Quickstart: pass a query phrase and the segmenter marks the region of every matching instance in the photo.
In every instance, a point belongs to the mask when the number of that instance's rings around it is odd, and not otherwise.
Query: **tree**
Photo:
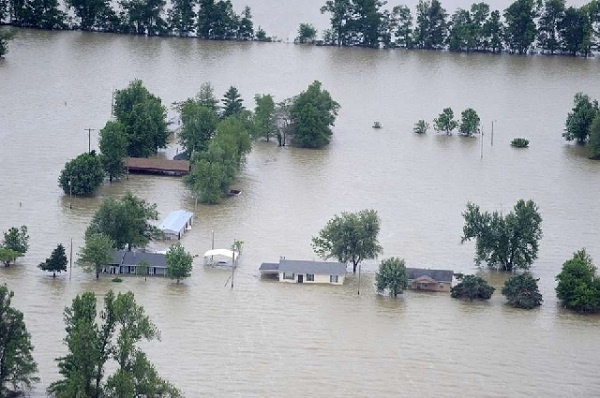
[[[96,297],[91,291],[75,297],[71,307],[67,307],[64,312],[67,336],[63,339],[69,350],[64,357],[57,358],[61,379],[51,384],[48,389],[48,393],[61,397],[130,397],[149,396],[176,397],[180,396],[179,391],[169,383],[161,379],[154,367],[147,359],[146,355],[138,347],[139,341],[159,339],[159,331],[146,314],[143,307],[136,303],[133,293],[120,293],[116,296],[109,290],[104,299],[104,308],[98,317],[96,307]],[[103,383],[106,367],[116,368],[115,374],[110,375]],[[99,325],[97,319],[102,320]]]
[[[107,27],[107,21],[116,17],[113,10],[111,9],[110,2],[106,0],[66,0],[65,4],[72,10],[79,22],[78,26],[81,30],[88,31],[93,30],[96,28],[102,28]]]
[[[52,252],[50,257],[43,262],[39,264],[39,268],[44,271],[48,271],[53,273],[53,278],[57,277],[56,276],[56,272],[61,272],[67,270],[67,266],[68,260],[66,255],[64,246],[62,244],[58,244],[56,248]]]
[[[351,262],[353,266],[353,271],[355,274],[357,266],[364,260],[375,258],[384,251],[378,241],[378,235],[380,228],[380,220],[375,210],[370,209],[366,209],[355,213],[346,212],[342,212],[340,216],[336,215],[328,221],[325,227],[320,231],[318,236],[312,238],[312,246],[316,254],[320,257],[325,259],[334,258],[343,263]]]
[[[560,41],[560,46],[563,51],[575,57],[579,53],[585,56],[589,54],[592,43],[593,28],[589,15],[584,8],[569,7],[565,10],[563,18],[559,21],[558,26]]]
[[[127,247],[128,251],[136,247],[144,247],[150,240],[160,236],[161,232],[158,228],[150,224],[149,221],[158,219],[158,213],[156,209],[156,204],[150,204],[134,195],[128,191],[119,201],[111,197],[105,198],[94,215],[91,222],[86,231],[86,237],[95,234],[104,234],[110,238],[114,243],[114,248],[119,250]]]
[[[423,49],[439,49],[443,48],[447,33],[447,15],[446,11],[438,0],[433,0],[429,1],[423,0],[419,0],[417,6],[416,21],[416,25],[413,36],[417,47]]]
[[[204,151],[207,149],[211,139],[214,135],[218,121],[218,116],[215,109],[210,107],[205,106],[198,100],[187,100],[181,107],[181,113],[182,127],[179,134],[179,141],[188,157],[191,158],[192,154],[199,151]]]
[[[457,274],[456,277],[460,282],[455,286],[451,288],[451,298],[466,299],[470,301],[476,299],[490,299],[495,289],[495,288],[491,286],[482,278],[478,276]]]
[[[502,36],[504,28],[501,19],[500,12],[497,10],[492,11],[488,20],[484,23],[483,27],[483,31],[484,41],[483,45],[485,49],[491,49],[492,53],[495,53],[502,50],[503,47],[502,42]]]
[[[194,32],[194,23],[195,17],[194,6],[195,2],[192,0],[175,0],[171,9],[169,8],[167,22],[168,20],[169,29],[181,37],[185,37]]]
[[[440,131],[444,131],[448,135],[452,135],[452,131],[457,127],[458,123],[454,119],[454,114],[451,108],[444,108],[442,112],[438,117],[439,118],[434,119],[434,129],[439,132]]]
[[[6,267],[10,266],[11,261],[12,262],[14,263],[18,257],[20,257],[19,253],[13,250],[4,248],[0,246],[0,260],[5,266]]]
[[[593,263],[592,259],[584,248],[573,254],[572,259],[568,260],[563,264],[561,272],[556,277],[557,284],[556,289],[557,297],[563,302],[566,307],[581,312],[595,312],[600,311],[600,278],[597,274],[597,270]]]
[[[415,125],[413,128],[413,132],[419,134],[425,134],[429,128],[429,124],[423,120],[419,120]]]
[[[29,248],[29,238],[27,226],[23,225],[19,228],[15,227],[11,227],[8,231],[4,233],[4,237],[0,249],[3,249],[3,253],[0,256],[6,267],[9,266],[10,262],[14,262],[17,257],[23,257],[27,252]]]
[[[537,16],[537,14],[534,0],[515,0],[504,12],[504,17],[506,21],[505,36],[505,41],[508,48],[513,52],[517,52],[525,55],[535,39],[537,30],[534,20]]]
[[[8,53],[8,45],[9,41],[13,39],[15,35],[14,31],[8,30],[3,30],[1,31],[0,32],[0,58],[1,58]],[[1,22],[2,18],[0,18]]]
[[[166,120],[166,109],[162,104],[160,99],[149,92],[144,86],[141,80],[136,79],[131,82],[127,88],[116,91],[115,98],[114,112],[117,120],[122,124],[126,134],[128,143],[127,152],[129,156],[136,157],[147,157],[156,153],[158,148],[165,148],[167,143],[168,134]]]
[[[308,23],[300,23],[297,34],[298,34],[294,41],[301,44],[310,43],[314,42],[316,38],[317,32],[316,28],[312,24]]]
[[[320,8],[321,15],[327,12],[331,14],[330,18],[331,30],[331,40],[326,40],[327,44],[331,44],[339,46],[343,46],[347,45],[348,37],[348,26],[351,20],[351,15],[352,11],[351,4],[351,0],[329,0]]]
[[[179,242],[169,248],[166,255],[167,270],[167,274],[171,279],[175,279],[179,283],[181,279],[187,278],[191,275],[193,258],[191,254],[185,251],[184,247]]]
[[[537,257],[539,247],[538,243],[542,236],[541,224],[542,219],[537,206],[533,201],[519,200],[514,207],[514,211],[505,216],[495,210],[493,213],[481,212],[479,206],[469,203],[463,215],[465,221],[461,243],[476,239],[476,254],[475,261],[478,266],[485,261],[489,267],[498,268],[508,272],[514,269],[520,269],[527,270]]]
[[[315,80],[307,89],[294,98],[290,108],[290,113],[291,123],[290,127],[294,135],[294,141],[298,146],[306,148],[320,148],[329,144],[332,135],[331,126],[333,126],[339,109],[339,104],[333,100],[329,92],[321,89],[321,83]]]
[[[69,195],[71,194],[83,196],[91,196],[99,186],[103,183],[105,174],[104,173],[101,161],[94,151],[88,153],[84,153],[78,156],[74,159],[66,163],[59,176],[58,183],[65,194]]]
[[[396,43],[397,46],[407,48],[413,48],[413,27],[412,29],[413,20],[411,12],[409,8],[404,5],[393,7],[393,12],[396,16],[397,20],[397,28],[395,33]]]
[[[204,107],[208,108],[217,113],[219,108],[218,105],[218,100],[214,94],[214,90],[212,86],[208,81],[202,84],[198,93],[196,96],[196,102],[200,105]]]
[[[552,55],[559,47],[558,34],[558,26],[564,16],[565,6],[565,0],[544,0],[543,7],[538,23],[538,40],[539,44],[544,50],[549,51]]]
[[[513,276],[506,281],[502,289],[501,293],[507,298],[508,304],[516,308],[531,309],[541,305],[543,300],[538,288],[538,279],[533,278],[528,272],[522,274]]]
[[[112,262],[112,254],[114,250],[114,242],[110,237],[105,234],[99,233],[93,234],[86,234],[85,245],[81,250],[80,255],[76,262],[76,264],[82,267],[87,272],[95,272],[96,279],[98,279],[102,268],[106,266]]]
[[[450,27],[447,39],[448,47],[450,51],[460,51],[471,52],[476,47],[477,39],[475,29],[476,28],[472,20],[470,12],[459,8],[451,17]]]
[[[566,127],[564,132],[562,135],[567,141],[571,141],[575,140],[578,144],[585,144],[589,135],[589,130],[593,120],[600,113],[600,109],[597,100],[592,101],[588,95],[579,92],[574,95],[574,105],[571,112],[568,115],[565,123]]]
[[[377,291],[381,293],[387,289],[391,297],[395,298],[398,294],[402,294],[404,289],[406,289],[408,285],[405,263],[403,259],[393,257],[388,259],[383,260],[379,266],[379,270],[376,274],[376,285]]]
[[[267,142],[269,142],[271,136],[275,133],[277,126],[276,127],[275,110],[275,103],[271,94],[261,95],[257,94],[254,99],[256,104],[253,121],[255,131],[254,133],[255,137],[265,137]]]
[[[108,121],[103,129],[100,130],[99,139],[99,148],[101,153],[99,157],[101,163],[104,171],[108,176],[111,183],[114,178],[119,178],[125,174],[124,158],[127,156],[127,137],[123,125],[117,121]]]
[[[240,95],[236,87],[230,86],[229,90],[224,94],[223,103],[223,108],[222,117],[225,118],[229,116],[235,115],[240,113],[244,108],[243,104],[243,100]]]
[[[476,111],[471,108],[466,108],[461,114],[461,119],[459,127],[459,131],[461,135],[469,137],[480,133],[480,119]]]
[[[139,262],[135,268],[136,274],[137,275],[142,275],[147,276],[149,271],[150,265],[149,261],[143,260]]]
[[[33,347],[31,343],[31,337],[27,330],[22,313],[11,305],[11,300],[14,295],[12,291],[9,291],[7,285],[0,285],[0,397],[15,397],[25,395],[26,391],[31,389],[33,383],[40,381],[35,375],[37,371],[37,365],[32,355]]]
[[[255,37],[257,41],[264,42],[271,42],[272,40],[272,38],[267,35],[266,31],[265,31],[259,26],[257,30],[256,31]]]
[[[250,7],[245,6],[238,23],[237,32],[237,40],[252,40],[254,37],[254,31],[253,27],[252,16]]]
[[[589,159],[600,160],[600,112],[598,112],[593,121],[589,129],[589,141],[588,141],[590,152]]]

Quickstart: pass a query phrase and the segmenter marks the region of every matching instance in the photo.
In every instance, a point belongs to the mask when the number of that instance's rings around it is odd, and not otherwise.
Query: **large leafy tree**
[[[508,48],[513,52],[517,52],[525,55],[535,39],[537,31],[535,21],[537,14],[536,2],[533,0],[515,0],[504,12],[504,16],[506,23],[505,32],[505,41]]]
[[[99,139],[99,145],[100,153],[99,157],[104,171],[108,176],[111,183],[114,178],[119,178],[125,174],[125,170],[124,159],[127,155],[127,137],[123,124],[117,121],[108,121],[103,129],[100,130]]]
[[[228,0],[223,1],[207,0],[198,0],[199,8],[197,15],[197,31],[198,37],[205,39],[211,39],[224,40],[236,38],[237,32],[239,25],[239,18],[233,10],[232,3]]]
[[[112,260],[112,255],[115,243],[109,236],[103,233],[95,233],[93,234],[86,235],[85,242],[85,246],[81,248],[81,252],[76,264],[82,267],[87,272],[94,272],[97,280],[98,279],[102,268],[108,265]]]
[[[567,141],[571,141],[575,140],[578,144],[585,144],[589,135],[589,130],[593,120],[600,113],[600,109],[597,100],[593,100],[586,94],[580,92],[575,94],[574,99],[574,105],[571,112],[567,115],[565,131],[562,135]]]
[[[481,212],[480,207],[469,202],[463,216],[465,221],[461,243],[475,239],[476,243],[476,254],[475,261],[478,266],[485,261],[488,266],[508,271],[515,269],[522,269],[527,270],[537,257],[539,246],[539,241],[543,236],[541,226],[542,218],[539,213],[537,205],[532,201],[519,200],[515,205],[513,211],[506,215],[496,212]]]
[[[88,31],[97,28],[107,28],[111,20],[117,18],[111,7],[109,0],[66,0],[65,3],[74,13],[80,29]]]
[[[14,295],[12,291],[9,291],[7,285],[0,285],[0,397],[15,397],[22,396],[31,389],[32,385],[40,380],[35,375],[37,371],[37,365],[32,355],[33,347],[31,343],[31,337],[27,330],[22,313],[11,305],[11,301]]]
[[[358,265],[364,260],[373,259],[383,252],[383,248],[379,245],[378,238],[380,227],[380,220],[376,211],[371,209],[366,209],[355,213],[347,212],[342,212],[340,216],[336,215],[328,221],[325,227],[319,232],[318,236],[312,238],[312,246],[316,254],[325,259],[334,258],[343,263],[351,262],[353,267],[353,272],[355,272]]]
[[[172,7],[168,12],[167,22],[170,30],[174,32],[181,37],[185,37],[195,32],[195,18],[196,14],[194,10],[195,1],[191,0],[176,0],[172,2]]]
[[[522,274],[513,276],[506,281],[502,289],[501,293],[507,298],[508,304],[516,308],[531,309],[541,305],[543,300],[538,288],[538,283],[539,279],[535,279],[532,275],[526,272]]]
[[[65,27],[66,14],[59,9],[59,4],[58,0],[10,0],[10,9],[11,23],[15,26],[48,29],[61,29]]]
[[[393,7],[393,12],[396,16],[397,26],[395,34],[396,45],[400,47],[407,48],[412,48],[414,43],[413,40],[413,18],[410,9],[404,5]]]
[[[458,122],[454,118],[454,114],[452,108],[444,108],[442,112],[438,117],[434,119],[434,129],[439,132],[440,131],[444,131],[448,135],[452,135],[452,131],[458,126]]]
[[[236,87],[231,86],[224,95],[223,100],[222,98],[223,107],[222,118],[239,114],[244,108],[243,104],[243,100]]]
[[[385,4],[378,0],[354,0],[352,3],[352,18],[349,24],[351,41],[350,44],[365,47],[378,48],[380,37],[385,47],[389,47],[391,43],[391,33],[395,26],[395,20],[389,12],[381,13],[381,7]]]
[[[167,275],[169,278],[174,279],[179,283],[183,279],[188,277],[191,275],[193,258],[191,254],[185,251],[184,247],[179,242],[170,247],[166,254],[167,271]]]
[[[19,253],[13,250],[4,248],[5,247],[0,246],[0,262],[2,262],[5,266],[6,267],[10,266],[10,264],[15,262],[18,257],[20,257]]]
[[[565,6],[565,0],[544,0],[543,7],[538,23],[538,42],[541,47],[552,54],[559,49],[558,31],[559,25],[564,16]]]
[[[126,134],[128,143],[127,152],[129,156],[136,157],[147,157],[156,153],[157,149],[166,147],[168,135],[166,120],[166,109],[162,104],[160,99],[149,92],[143,84],[141,80],[136,79],[130,83],[126,89],[116,90],[114,112],[117,120],[122,124]]]
[[[326,13],[330,13],[331,35],[329,44],[334,44],[338,46],[344,46],[348,44],[348,37],[349,25],[352,19],[352,0],[328,0],[320,10],[322,14]]]
[[[580,8],[570,7],[565,10],[563,18],[559,21],[558,26],[560,41],[560,46],[563,51],[573,56],[579,54],[588,55],[592,44],[592,38],[593,32],[592,25],[589,14],[585,8]]]
[[[424,49],[439,49],[443,48],[447,34],[448,23],[446,11],[438,0],[420,0],[417,5],[416,20],[416,26],[414,32],[414,39],[417,47]]]
[[[37,266],[44,271],[53,272],[53,278],[57,277],[56,276],[56,272],[62,272],[67,270],[67,266],[68,260],[66,255],[64,246],[62,244],[58,244],[56,248],[52,251],[51,256]]]
[[[598,112],[591,125],[589,131],[589,139],[588,143],[590,152],[589,157],[595,160],[600,160],[600,112]]]
[[[271,136],[275,134],[277,128],[275,110],[275,103],[271,94],[263,95],[256,94],[254,99],[256,104],[253,120],[254,124],[254,137],[264,137],[268,143]]]
[[[188,157],[192,157],[192,153],[206,151],[211,139],[214,135],[218,121],[218,116],[215,109],[205,106],[199,100],[188,100],[181,105],[181,113],[182,127],[179,134],[179,141]]]
[[[490,299],[495,289],[495,288],[491,286],[482,278],[478,276],[457,274],[456,277],[460,282],[458,284],[451,288],[451,298],[465,299],[471,301],[477,299]]]
[[[477,46],[477,33],[475,29],[476,27],[473,21],[471,14],[468,10],[458,9],[451,17],[450,26],[447,39],[448,47],[449,51],[461,51],[470,52]]]
[[[312,24],[308,23],[300,23],[297,34],[297,36],[294,41],[302,44],[307,43],[311,43],[315,41],[317,34],[317,30]]]
[[[557,296],[564,304],[568,308],[582,312],[595,312],[600,311],[600,278],[597,274],[597,270],[593,263],[592,259],[584,248],[573,254],[572,258],[563,263],[562,270],[556,277],[557,283],[556,290]]]
[[[405,263],[403,259],[394,257],[383,260],[379,266],[379,270],[376,274],[376,290],[381,293],[387,290],[390,296],[395,298],[398,294],[402,294],[404,289],[406,289],[408,285]]]
[[[153,226],[149,221],[158,219],[158,213],[156,209],[156,204],[150,204],[128,191],[120,200],[110,197],[106,198],[102,203],[94,215],[91,222],[86,231],[86,237],[95,234],[104,234],[114,241],[114,248],[119,249],[127,248],[129,250],[136,247],[143,247],[152,239],[159,236],[160,232],[157,227]]]
[[[251,10],[249,6],[245,6],[240,16],[236,19],[240,21],[238,22],[236,38],[239,40],[252,40],[254,37],[254,26],[252,21],[252,17]]]
[[[66,355],[57,359],[61,379],[51,384],[48,389],[48,393],[61,397],[81,397],[98,398],[106,396],[111,397],[136,397],[145,396],[180,397],[179,391],[169,383],[160,378],[156,370],[139,347],[139,343],[143,340],[149,341],[159,339],[159,331],[146,314],[143,307],[136,303],[133,292],[116,295],[110,290],[104,298],[104,308],[98,317],[96,306],[96,298],[93,292],[87,292],[75,297],[71,307],[67,307],[64,312],[67,335],[64,340],[68,350]],[[107,368],[117,370],[104,380]]]
[[[71,194],[83,196],[89,196],[93,194],[99,186],[103,183],[105,175],[100,158],[96,155],[95,151],[88,153],[84,153],[78,156],[74,159],[66,163],[58,178],[58,183],[65,194],[69,195]]]
[[[298,146],[306,148],[320,148],[329,144],[332,135],[331,126],[333,126],[340,106],[331,96],[327,90],[322,90],[320,81],[314,81],[307,89],[294,98],[290,108],[290,114],[291,122],[290,127],[294,135],[294,141]]]
[[[27,226],[23,225],[20,228],[14,227],[9,228],[4,234],[2,244],[0,244],[0,248],[7,250],[13,253],[16,257],[20,257],[24,256],[27,252],[29,248],[29,239],[28,230]],[[8,265],[9,261],[4,263]]]
[[[471,108],[466,108],[461,114],[461,120],[459,126],[459,131],[461,135],[469,137],[480,133],[480,119],[476,111]]]
[[[485,49],[490,50],[494,53],[502,50],[503,46],[503,40],[502,38],[504,27],[501,21],[501,16],[499,10],[495,10],[491,12],[490,17],[486,21],[483,26],[483,35],[484,39],[483,46]]]
[[[149,36],[160,34],[166,30],[166,23],[163,18],[163,11],[166,1],[162,0],[118,0],[123,12],[121,13],[122,25],[122,30],[129,33],[140,34],[145,34]]]

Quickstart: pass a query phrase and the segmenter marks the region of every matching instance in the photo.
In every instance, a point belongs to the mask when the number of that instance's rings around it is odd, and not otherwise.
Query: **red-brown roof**
[[[158,174],[170,174],[185,175],[189,173],[190,166],[190,162],[186,160],[176,160],[156,158],[126,158],[125,160],[127,168],[131,172],[157,173]]]

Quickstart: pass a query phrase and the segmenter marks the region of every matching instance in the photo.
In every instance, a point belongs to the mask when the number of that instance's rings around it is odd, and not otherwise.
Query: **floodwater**
[[[76,294],[90,290],[101,296],[109,289],[132,291],[162,332],[162,341],[143,345],[162,376],[179,386],[187,396],[289,397],[370,396],[599,396],[600,318],[566,312],[556,300],[554,277],[571,254],[584,246],[599,263],[600,163],[587,160],[584,149],[565,143],[560,135],[575,92],[582,91],[600,99],[600,60],[534,56],[527,57],[306,47],[283,43],[224,43],[172,38],[149,38],[75,32],[22,31],[12,43],[7,58],[0,62],[0,231],[23,224],[29,226],[30,250],[18,266],[0,269],[0,280],[15,291],[14,304],[24,312],[42,377],[35,393],[39,395],[58,377],[55,358],[65,353],[62,312]],[[97,147],[97,132],[110,117],[111,90],[124,87],[137,77],[167,105],[193,96],[203,82],[211,81],[219,98],[231,84],[237,86],[250,108],[256,93],[272,93],[278,101],[296,94],[318,79],[341,105],[331,145],[323,151],[276,147],[275,143],[256,142],[237,185],[244,192],[218,206],[197,206],[179,178],[138,176],[103,186],[94,198],[71,200],[58,189],[57,177],[66,162],[88,149],[87,128],[91,128],[92,149]],[[309,242],[335,213],[375,208],[381,217],[382,258],[397,256],[405,259],[408,266],[452,269],[457,272],[479,272],[500,290],[506,276],[473,267],[474,244],[460,244],[465,204],[470,200],[486,210],[509,211],[519,198],[535,200],[544,219],[540,255],[533,268],[544,297],[544,306],[531,312],[508,308],[498,290],[488,303],[467,303],[451,299],[448,295],[407,292],[396,301],[376,294],[372,284],[378,261],[364,262],[360,296],[356,294],[358,278],[350,275],[344,286],[289,285],[260,279],[258,268],[261,262],[276,262],[281,255],[291,259],[316,259]],[[86,227],[103,197],[122,194],[128,190],[157,205],[162,217],[179,207],[195,212],[195,225],[182,241],[187,250],[197,255],[192,276],[179,285],[166,279],[126,277],[120,285],[103,276],[99,282],[76,268],[54,280],[36,268],[60,242],[78,252]],[[457,113],[472,106],[483,119],[484,139],[410,132],[418,118],[430,121],[447,105]],[[211,247],[211,230],[217,247],[227,247],[237,238],[245,243],[233,290],[228,283],[229,270],[204,268],[200,256]],[[530,149],[512,149],[508,143],[517,136],[530,139]],[[162,156],[173,155],[178,149],[174,142]],[[372,130],[373,121],[381,122],[383,129]]]

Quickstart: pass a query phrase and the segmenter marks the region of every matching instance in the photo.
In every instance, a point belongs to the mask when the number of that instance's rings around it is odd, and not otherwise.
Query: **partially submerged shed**
[[[186,230],[191,228],[193,221],[193,213],[183,210],[177,210],[168,214],[166,218],[160,224],[159,228],[164,234],[165,240],[181,239]]]

